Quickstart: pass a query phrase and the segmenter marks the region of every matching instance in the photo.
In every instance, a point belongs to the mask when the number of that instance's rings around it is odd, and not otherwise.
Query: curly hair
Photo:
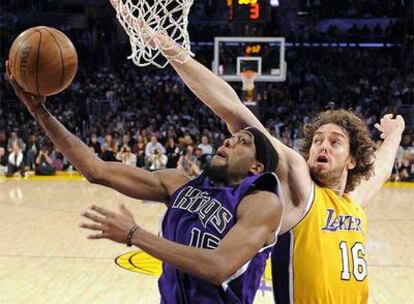
[[[356,160],[356,167],[348,171],[348,176],[345,189],[345,193],[353,191],[357,185],[359,185],[362,179],[368,180],[373,175],[374,153],[376,149],[376,145],[370,137],[369,131],[367,127],[360,117],[354,112],[341,109],[335,110],[328,110],[320,113],[309,123],[305,125],[303,129],[304,135],[300,150],[303,157],[308,160],[310,150],[315,132],[323,125],[331,123],[340,126],[348,134],[350,143],[350,155]]]

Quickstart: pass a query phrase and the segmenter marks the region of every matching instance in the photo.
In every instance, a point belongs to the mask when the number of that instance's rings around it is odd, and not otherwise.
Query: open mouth
[[[222,158],[226,158],[227,157],[226,152],[225,154],[222,150],[218,149],[220,150],[217,150],[216,155]]]
[[[329,161],[327,156],[323,155],[319,155],[316,160],[318,163],[328,163],[328,161]]]

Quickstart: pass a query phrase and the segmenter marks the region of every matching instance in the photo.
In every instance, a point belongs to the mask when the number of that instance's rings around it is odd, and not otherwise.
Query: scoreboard
[[[270,0],[227,0],[227,10],[228,20],[234,22],[243,23],[247,23],[268,22],[270,19],[270,10],[271,12],[270,4]]]

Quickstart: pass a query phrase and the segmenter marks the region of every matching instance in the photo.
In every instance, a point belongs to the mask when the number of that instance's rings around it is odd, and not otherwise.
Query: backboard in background
[[[247,70],[255,71],[257,75],[255,82],[278,82],[285,81],[286,77],[285,46],[285,38],[277,37],[215,37],[214,46],[214,60],[212,64],[212,71],[227,81],[241,81],[240,72]]]

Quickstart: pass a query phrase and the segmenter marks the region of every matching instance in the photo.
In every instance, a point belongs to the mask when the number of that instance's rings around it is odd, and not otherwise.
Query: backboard
[[[256,82],[278,82],[285,81],[286,77],[285,46],[285,38],[277,37],[215,37],[214,46],[214,60],[212,64],[212,71],[227,81],[241,81],[240,72],[247,70],[251,70],[257,73]]]

